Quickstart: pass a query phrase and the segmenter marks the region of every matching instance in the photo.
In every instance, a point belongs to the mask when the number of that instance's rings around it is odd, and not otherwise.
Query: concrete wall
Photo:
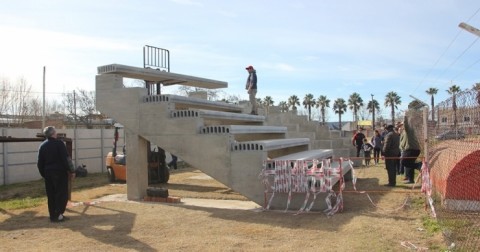
[[[77,165],[85,164],[88,171],[93,173],[98,172],[105,172],[105,163],[104,159],[108,152],[112,151],[114,131],[113,129],[65,129],[58,129],[58,133],[65,133],[67,137],[73,139],[72,148],[73,162]],[[8,143],[0,143],[0,185],[31,181],[36,180],[41,178],[36,165],[38,148],[41,142],[24,142],[16,143],[10,142]],[[5,128],[1,129],[2,136],[8,136],[18,138],[34,138],[41,130],[37,129]],[[120,152],[125,142],[124,132],[120,128],[119,135],[119,140],[116,146]]]

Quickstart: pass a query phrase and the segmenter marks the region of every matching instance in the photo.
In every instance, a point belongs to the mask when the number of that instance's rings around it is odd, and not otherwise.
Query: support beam
[[[126,129],[127,157],[126,161],[128,169],[127,170],[127,196],[129,200],[139,200],[143,198],[146,194],[146,190],[148,186],[148,173],[147,150],[147,140],[134,133],[130,130]]]

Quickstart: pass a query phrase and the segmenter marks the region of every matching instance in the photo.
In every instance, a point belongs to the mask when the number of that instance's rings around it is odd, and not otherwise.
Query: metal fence
[[[433,108],[423,112],[419,110],[409,110],[407,113],[412,115],[418,139],[426,140],[422,152],[426,158],[429,170],[428,177],[423,177],[423,182],[431,185],[431,195],[432,217],[435,217],[443,233],[446,242],[453,251],[476,251],[480,246],[480,134],[479,126],[480,122],[480,99],[479,90],[471,89],[459,93],[440,103]]]

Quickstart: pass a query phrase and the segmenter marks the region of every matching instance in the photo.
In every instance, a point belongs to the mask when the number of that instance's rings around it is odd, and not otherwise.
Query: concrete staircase
[[[129,199],[138,200],[145,196],[148,183],[147,170],[140,167],[147,167],[146,154],[146,142],[149,141],[174,154],[193,166],[260,205],[264,205],[265,201],[264,186],[258,177],[266,160],[287,157],[298,159],[321,159],[331,157],[349,157],[353,151],[346,146],[351,146],[349,139],[342,138],[338,132],[332,132],[325,128],[306,121],[303,117],[290,114],[272,112],[268,116],[244,114],[244,106],[174,95],[147,95],[147,88],[126,88],[122,85],[124,77],[153,81],[168,80],[173,83],[210,88],[224,87],[223,82],[115,64],[99,67],[96,79],[96,103],[98,110],[124,125],[125,129],[128,156],[127,161],[127,193]],[[276,198],[271,204],[272,208],[284,208],[286,199],[284,195]],[[304,197],[292,200],[292,207],[302,204]],[[324,204],[319,204],[318,208],[324,208]],[[329,149],[316,151],[313,149]]]

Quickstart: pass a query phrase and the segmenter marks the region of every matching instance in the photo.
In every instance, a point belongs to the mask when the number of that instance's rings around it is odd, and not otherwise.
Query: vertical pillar
[[[146,194],[146,190],[148,186],[148,175],[147,148],[147,141],[131,131],[132,130],[125,129],[126,135],[126,139],[127,147],[126,145],[127,156],[126,160],[127,168],[127,196],[129,200],[139,200],[143,198]]]
[[[428,164],[429,161],[428,152],[429,151],[428,148],[428,112],[429,109],[426,105],[423,109],[423,123],[424,127],[423,131],[424,141],[424,154],[425,160]],[[433,110],[432,113],[434,112]]]

